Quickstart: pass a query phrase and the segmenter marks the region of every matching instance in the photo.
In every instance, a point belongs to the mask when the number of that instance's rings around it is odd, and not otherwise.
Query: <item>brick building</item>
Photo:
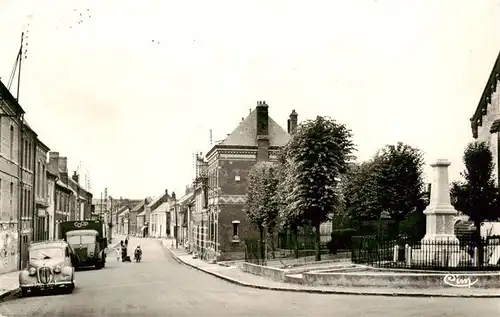
[[[297,124],[297,114],[293,110],[288,121],[288,133],[268,115],[268,105],[264,102],[258,102],[256,107],[236,128],[226,139],[213,146],[204,158],[198,156],[197,172],[194,191],[195,209],[193,213],[193,232],[195,244],[195,249],[205,260],[221,260],[240,259],[244,258],[244,239],[254,237],[258,234],[248,221],[242,209],[246,197],[247,181],[249,171],[256,162],[262,160],[275,161],[280,147],[284,146],[290,139],[289,132],[294,130]]]
[[[500,146],[500,52],[498,55],[479,101],[478,105],[471,119],[471,124],[472,134],[475,139],[488,142],[493,155],[494,171],[494,175],[498,184],[499,174],[500,158],[499,154]]]
[[[22,124],[22,118],[25,112],[2,82],[0,80],[0,192],[0,259],[2,266],[0,269],[0,273],[10,272],[19,269],[20,262],[19,235],[19,230],[21,226],[20,218],[21,202],[19,193],[20,191],[20,174],[21,172],[19,159],[21,154],[20,149],[20,136]],[[21,224],[29,225],[29,219],[24,219]],[[23,239],[28,238],[23,234]],[[25,244],[29,241],[23,241]]]

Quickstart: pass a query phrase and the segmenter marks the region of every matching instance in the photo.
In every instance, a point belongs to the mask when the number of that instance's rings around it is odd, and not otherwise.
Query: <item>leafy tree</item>
[[[382,210],[378,203],[378,190],[376,180],[376,170],[374,161],[371,160],[363,163],[353,165],[348,173],[342,188],[347,214],[360,225],[363,220],[372,220],[379,219]]]
[[[397,145],[388,145],[382,149],[375,155],[374,159],[376,179],[377,204],[381,211],[385,211],[389,213],[391,218],[395,223],[396,232],[398,232],[400,222],[404,220],[407,215],[415,210],[421,205],[424,198],[423,168],[424,164],[423,154],[420,150],[398,141]]]
[[[257,162],[252,168],[249,173],[249,178],[245,204],[244,209],[250,222],[258,227],[260,235],[261,253],[261,257],[264,258],[265,250],[264,243],[265,239],[264,234],[266,227],[268,233],[272,235],[277,224],[277,220],[279,212],[279,204],[275,195],[278,185],[278,181],[276,173],[276,167],[274,163],[268,162]]]
[[[287,190],[282,196],[285,209],[284,214],[288,223],[300,224],[301,223],[311,225],[315,230],[315,257],[317,261],[321,260],[320,245],[320,224],[326,221],[330,215],[340,203],[338,185],[339,177],[347,172],[354,148],[351,131],[345,126],[327,117],[318,116],[315,120],[309,120],[300,124],[286,148],[287,153],[284,159],[286,166],[286,175],[280,179],[284,182],[281,186]]]
[[[500,215],[500,195],[493,176],[493,156],[486,142],[475,141],[468,144],[464,152],[463,159],[465,170],[461,174],[465,181],[457,181],[452,183],[450,193],[451,202],[455,209],[467,215],[477,229],[472,237],[479,246],[481,242],[480,226],[483,221],[488,220],[498,220]],[[480,251],[479,258],[482,265],[483,258],[482,254],[483,248],[479,248]]]

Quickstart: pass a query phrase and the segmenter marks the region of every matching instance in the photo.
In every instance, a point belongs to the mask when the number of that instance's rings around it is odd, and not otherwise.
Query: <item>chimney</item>
[[[58,167],[61,172],[63,172],[67,173],[67,157],[59,157]]]
[[[173,200],[176,200],[176,196],[174,191],[171,196]]]
[[[257,119],[257,144],[258,148],[257,153],[257,161],[269,161],[269,126],[268,105],[263,101],[258,101],[256,109]]]
[[[59,158],[59,152],[55,152],[51,151],[50,153],[49,151],[49,162],[55,160]]]
[[[293,134],[296,130],[297,127],[298,115],[295,111],[296,110],[292,110],[292,112],[289,117],[288,122],[288,126],[287,131],[289,134]]]
[[[72,176],[72,178],[78,185],[79,183],[79,176],[75,170]]]

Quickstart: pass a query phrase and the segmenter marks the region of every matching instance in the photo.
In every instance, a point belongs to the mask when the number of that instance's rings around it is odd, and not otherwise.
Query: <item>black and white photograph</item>
[[[258,317],[361,317],[500,317],[500,0],[140,0],[0,0],[0,317],[126,317]]]

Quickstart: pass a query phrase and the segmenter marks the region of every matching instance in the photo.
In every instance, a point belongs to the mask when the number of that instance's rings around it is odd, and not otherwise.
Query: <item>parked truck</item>
[[[88,220],[86,221],[69,221],[60,223],[59,238],[64,240],[68,243],[73,254],[72,258],[74,267],[84,267],[95,266],[96,269],[101,269],[105,267],[106,259],[106,249],[108,244],[107,237],[107,229],[105,224],[99,220]]]

